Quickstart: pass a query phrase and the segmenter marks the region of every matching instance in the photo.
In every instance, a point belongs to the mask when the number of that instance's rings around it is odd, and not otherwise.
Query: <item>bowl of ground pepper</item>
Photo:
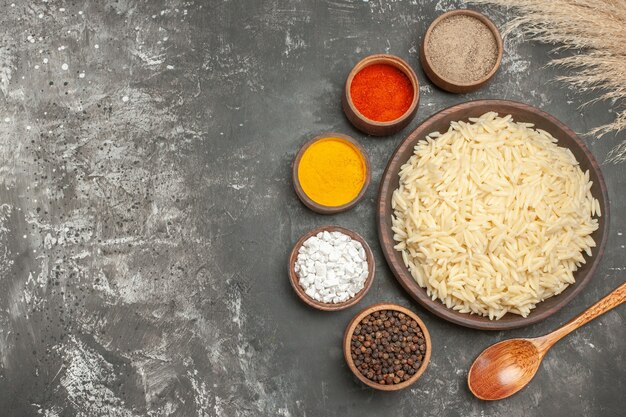
[[[348,325],[344,334],[343,344],[344,356],[349,368],[360,381],[372,388],[385,391],[394,391],[403,389],[417,381],[425,371],[430,359],[432,347],[430,336],[426,326],[414,312],[399,305],[382,303],[368,307],[356,315]]]
[[[358,129],[370,135],[379,136],[390,135],[402,129],[412,120],[416,113],[419,100],[419,84],[414,71],[404,60],[396,56],[387,54],[377,54],[366,57],[356,64],[348,76],[342,98],[342,106],[348,120]]]
[[[425,34],[420,52],[420,61],[425,73],[432,82],[443,90],[454,93],[464,93],[473,91],[485,85],[496,73],[501,63],[503,54],[503,44],[499,31],[493,22],[482,14],[472,10],[462,9],[447,12],[441,15],[432,22]]]
[[[356,205],[364,195],[371,179],[370,163],[365,151],[356,140],[346,135],[338,133],[326,133],[315,137],[305,143],[297,154],[292,167],[292,178],[296,194],[305,206],[320,214],[333,214],[349,210]]]

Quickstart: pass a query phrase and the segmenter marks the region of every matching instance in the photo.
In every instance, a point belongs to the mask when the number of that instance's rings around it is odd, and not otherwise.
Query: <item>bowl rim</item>
[[[366,294],[369,290],[375,277],[375,260],[371,248],[363,237],[356,232],[341,226],[329,224],[316,227],[303,234],[294,245],[289,256],[288,267],[289,280],[294,291],[303,302],[312,307],[324,311],[336,311],[348,308],[358,303]],[[299,283],[299,277],[294,268],[297,258],[299,250],[305,240],[323,231],[338,231],[347,235],[361,243],[365,251],[368,264],[368,276],[365,281],[364,286],[355,296],[341,303],[324,303],[316,300],[307,295]]]
[[[422,44],[422,53],[421,55],[426,62],[425,63],[432,72],[444,82],[453,86],[463,88],[470,88],[480,86],[492,78],[498,70],[501,64],[503,57],[504,47],[501,35],[499,30],[492,20],[482,13],[469,9],[456,9],[444,13],[438,16],[429,26],[424,36]],[[489,28],[495,38],[497,46],[497,59],[492,69],[485,75],[479,79],[474,81],[464,83],[450,80],[436,71],[431,62],[428,51],[428,42],[435,27],[444,20],[457,15],[471,16],[479,20]]]
[[[420,319],[418,315],[409,309],[400,305],[392,303],[378,303],[369,306],[362,310],[354,316],[348,324],[344,332],[343,341],[343,346],[344,358],[349,368],[356,377],[363,383],[372,388],[383,391],[395,391],[403,389],[415,383],[423,374],[426,370],[431,358],[432,348],[432,344],[429,332],[424,322]],[[371,313],[382,310],[393,310],[401,312],[405,314],[417,322],[424,336],[426,346],[426,350],[422,364],[416,373],[406,381],[399,384],[389,385],[382,385],[370,380],[362,375],[358,370],[352,359],[350,350],[351,342],[351,337],[356,327],[361,320]]]
[[[292,164],[292,182],[296,193],[301,202],[307,207],[318,214],[333,214],[347,211],[354,207],[364,196],[368,188],[371,181],[371,164],[367,153],[363,147],[353,138],[345,134],[334,132],[328,132],[316,136],[306,141],[301,147],[295,157]],[[349,143],[353,147],[362,155],[365,165],[365,180],[360,191],[354,199],[340,206],[329,206],[318,203],[311,199],[304,191],[300,182],[298,174],[298,170],[301,159],[308,148],[315,143],[322,140],[334,138],[339,139]]]
[[[608,232],[610,221],[610,202],[605,181],[597,160],[583,141],[568,127],[553,116],[532,106],[514,101],[489,99],[487,100],[475,100],[453,105],[436,113],[425,120],[398,145],[391,156],[381,178],[379,190],[377,210],[377,227],[380,245],[386,261],[396,279],[412,298],[429,311],[442,319],[465,327],[483,330],[508,330],[527,326],[543,320],[559,311],[582,291],[593,276],[603,255],[608,238]],[[563,297],[548,309],[538,312],[534,308],[527,317],[512,315],[512,319],[506,321],[496,320],[485,321],[484,317],[468,313],[460,313],[446,306],[438,300],[432,300],[427,294],[425,289],[418,286],[403,263],[400,266],[395,258],[396,250],[388,242],[393,242],[393,233],[386,223],[392,212],[387,212],[387,204],[385,197],[399,168],[404,162],[395,157],[407,148],[412,146],[431,132],[430,126],[456,113],[483,105],[496,110],[503,106],[521,111],[530,112],[557,126],[579,146],[588,159],[591,169],[597,174],[600,193],[593,196],[599,200],[602,207],[603,227],[598,228],[601,237],[590,260],[592,266],[583,277],[575,277],[581,282],[575,287],[570,286],[555,297]],[[465,120],[466,116],[453,120]],[[415,285],[409,286],[408,281]]]
[[[419,81],[414,71],[408,63],[403,59],[395,55],[389,54],[373,54],[365,57],[355,64],[347,77],[344,88],[344,94],[346,98],[346,103],[357,118],[370,125],[378,127],[385,127],[397,125],[407,120],[413,114],[419,103]],[[383,63],[393,66],[403,72],[411,82],[413,89],[413,98],[410,107],[399,117],[393,120],[382,122],[371,119],[362,114],[354,104],[351,95],[350,89],[353,79],[360,71],[366,67],[378,63]]]

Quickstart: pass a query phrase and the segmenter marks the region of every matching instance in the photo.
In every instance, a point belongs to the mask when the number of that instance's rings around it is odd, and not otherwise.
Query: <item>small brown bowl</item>
[[[416,114],[417,108],[419,101],[419,83],[416,74],[406,61],[396,56],[387,54],[377,54],[366,57],[356,64],[349,74],[346,82],[342,99],[342,106],[348,120],[359,130],[367,134],[375,136],[386,136],[397,132],[407,126]],[[356,74],[366,67],[373,64],[387,64],[395,67],[402,71],[409,79],[412,85],[414,93],[412,103],[408,110],[401,116],[397,119],[385,122],[381,122],[375,121],[366,117],[358,111],[352,100],[350,90],[351,84]]]
[[[292,287],[300,299],[310,306],[323,311],[333,311],[342,310],[352,306],[359,302],[365,295],[371,286],[375,275],[375,261],[371,249],[365,240],[358,233],[342,227],[333,225],[327,225],[318,227],[301,236],[292,249],[289,259],[289,276]],[[368,264],[368,275],[363,288],[353,297],[342,303],[324,303],[309,297],[299,283],[299,278],[294,268],[298,256],[298,252],[304,241],[313,236],[324,231],[332,232],[337,231],[343,233],[349,236],[354,240],[359,241],[362,245],[365,251]]]
[[[368,187],[371,180],[371,170],[369,158],[363,147],[354,139],[344,134],[332,132],[317,136],[308,141],[301,147],[296,156],[292,166],[292,179],[296,194],[304,205],[313,211],[320,214],[333,214],[343,212],[348,210],[355,206],[363,197]],[[327,138],[338,138],[347,142],[362,154],[365,162],[366,170],[366,174],[365,181],[358,195],[351,201],[343,205],[337,206],[328,206],[320,204],[312,200],[304,191],[299,180],[298,171],[300,162],[306,150],[313,144],[318,141]]]
[[[426,31],[420,51],[420,61],[424,71],[430,80],[441,89],[453,93],[467,93],[478,89],[486,84],[495,74],[499,68],[503,57],[503,42],[499,31],[493,22],[483,14],[472,10],[461,9],[447,12],[441,15],[434,20]],[[473,17],[479,20],[489,28],[496,40],[498,51],[498,56],[495,64],[490,72],[478,80],[466,83],[461,83],[447,79],[435,72],[429,59],[428,43],[433,29],[442,21],[447,18],[458,15],[463,15]]]
[[[423,321],[412,311],[399,305],[395,304],[380,303],[372,305],[363,310],[352,319],[345,330],[343,341],[343,345],[344,357],[350,369],[360,381],[372,388],[384,391],[397,391],[405,388],[417,381],[425,371],[430,360],[432,348],[432,345],[429,333]],[[383,310],[392,310],[401,312],[417,322],[424,336],[426,347],[426,351],[421,366],[415,374],[409,379],[399,384],[391,385],[382,385],[368,379],[361,374],[354,363],[351,354],[351,337],[356,327],[361,320],[371,313]]]

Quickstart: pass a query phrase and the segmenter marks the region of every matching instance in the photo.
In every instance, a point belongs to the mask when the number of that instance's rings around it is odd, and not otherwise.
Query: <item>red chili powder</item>
[[[414,91],[410,79],[400,70],[392,65],[384,64],[372,64],[359,71],[352,80],[350,91],[352,101],[360,113],[371,120],[382,122],[391,121],[400,117],[408,110],[412,103]]]

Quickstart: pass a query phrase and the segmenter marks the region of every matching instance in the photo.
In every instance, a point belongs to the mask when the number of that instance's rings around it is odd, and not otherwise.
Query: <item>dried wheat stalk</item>
[[[558,77],[559,80],[566,82],[580,90],[594,90],[600,94],[594,101],[603,100],[612,100],[617,115],[612,123],[594,129],[588,133],[601,136],[610,132],[618,132],[626,128],[626,0],[471,0],[475,3],[490,4],[509,7],[516,12],[517,17],[507,23],[503,31],[504,36],[515,30],[519,31],[530,39],[555,45],[557,50],[568,49],[575,49],[580,51],[575,55],[552,60],[549,64],[562,66],[571,69],[572,75]]]

